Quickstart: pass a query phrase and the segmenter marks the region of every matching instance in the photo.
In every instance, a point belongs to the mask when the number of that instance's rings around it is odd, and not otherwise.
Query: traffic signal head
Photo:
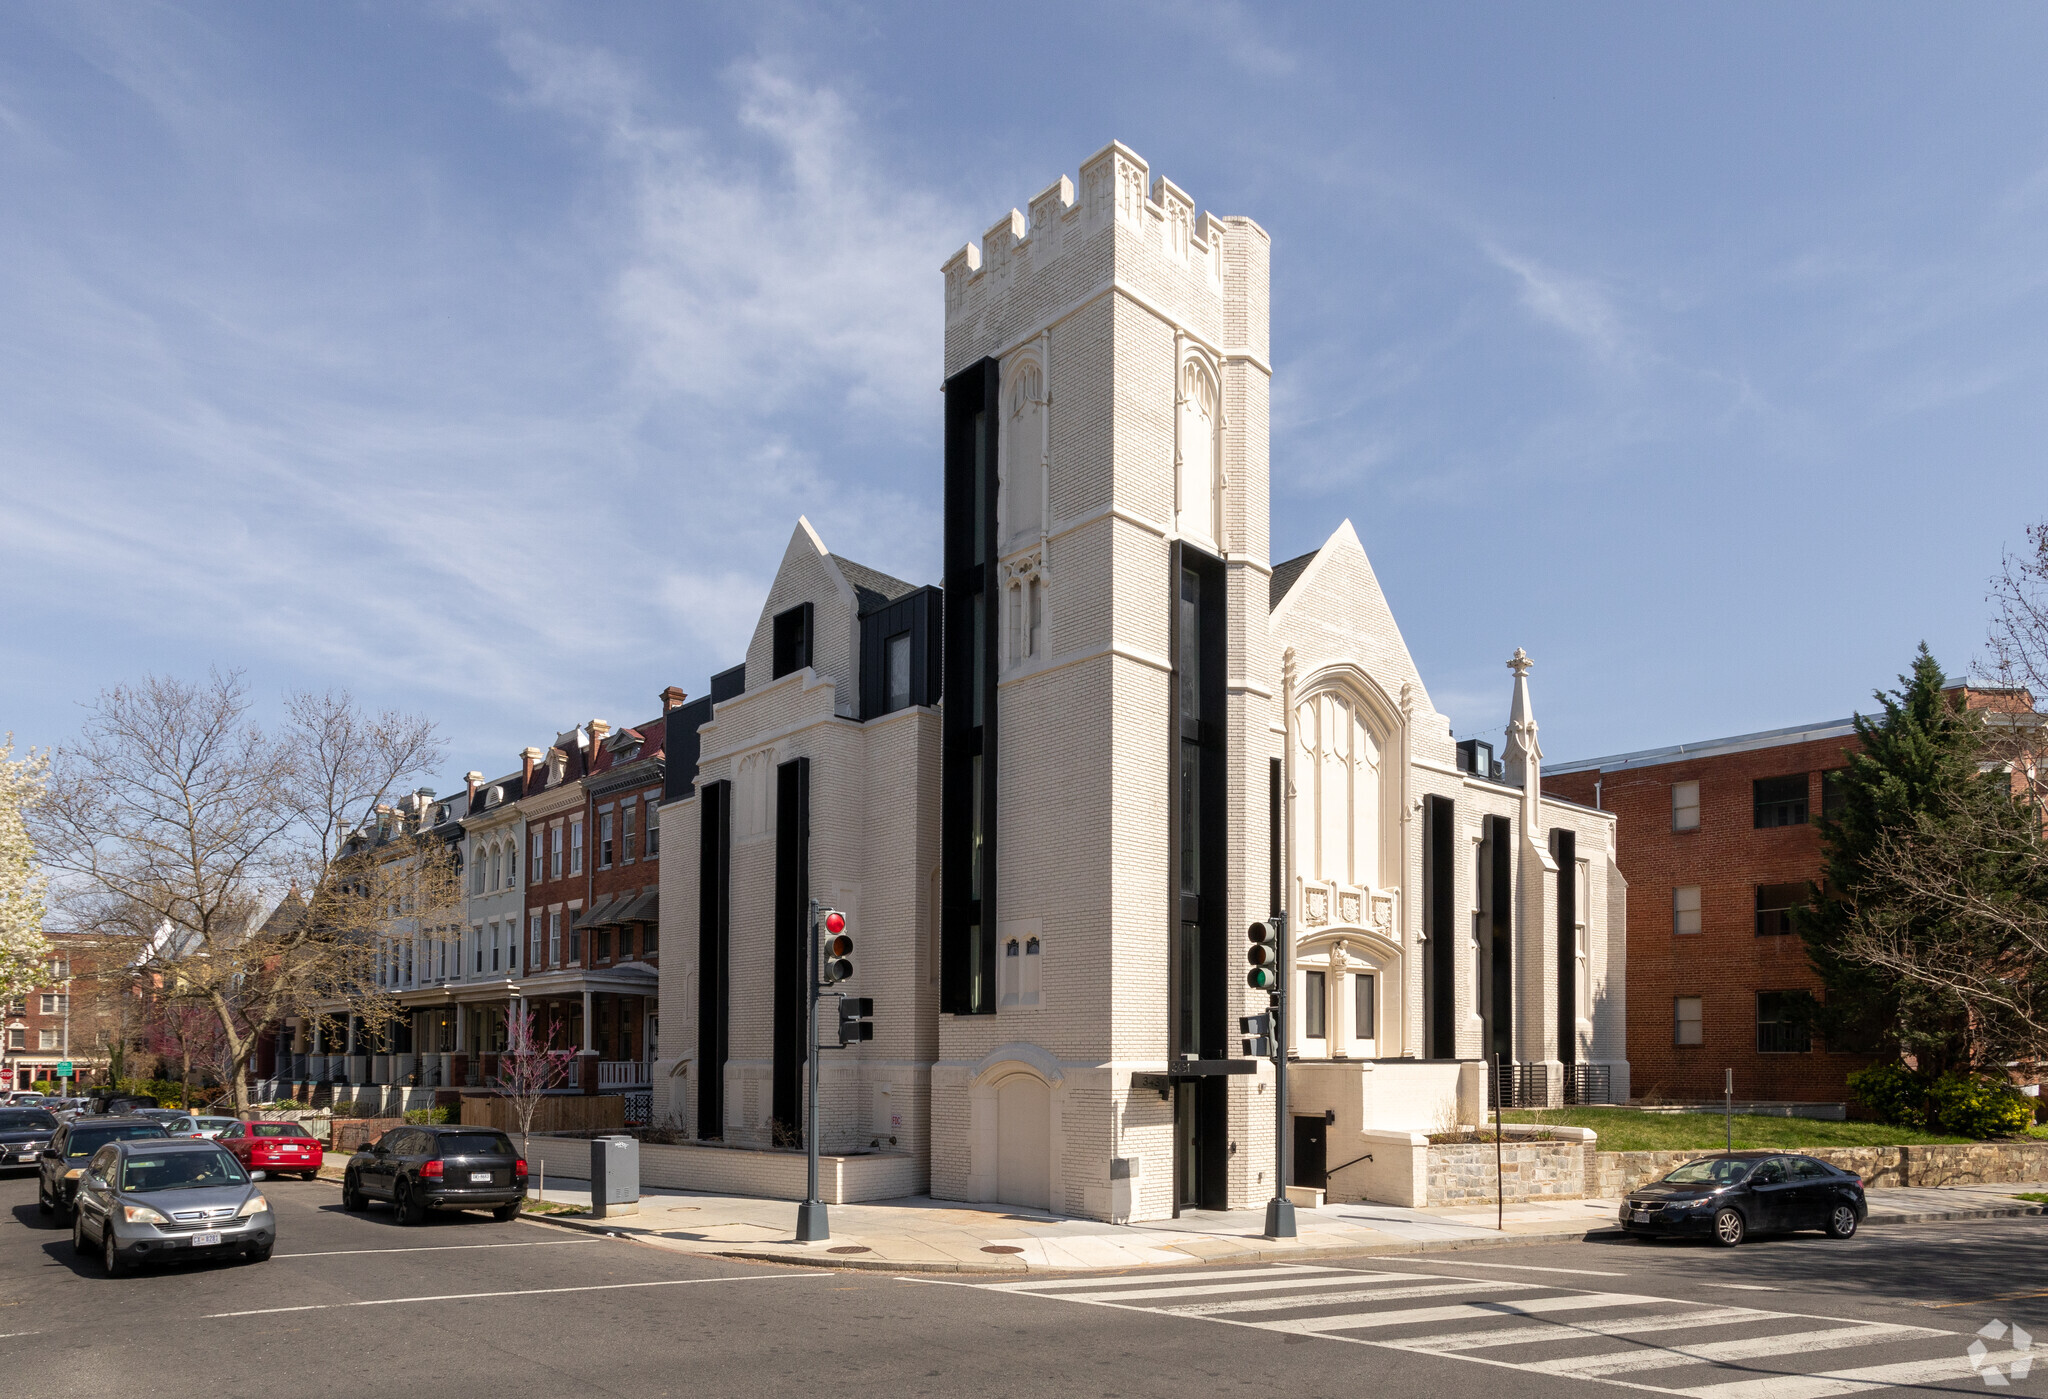
[[[1244,1052],[1247,1056],[1257,1058],[1272,1057],[1272,1016],[1266,1012],[1239,1018],[1239,1024]]]
[[[853,948],[853,939],[845,930],[848,922],[843,914],[835,910],[827,910],[822,919],[823,927],[827,935],[823,944],[820,975],[823,983],[829,985],[848,979],[854,974],[850,958]]]
[[[1265,922],[1254,922],[1248,931],[1247,961],[1249,965],[1247,983],[1253,990],[1276,991],[1278,984],[1277,971],[1278,945],[1276,928]]]
[[[838,1001],[838,1042],[841,1047],[857,1042],[872,1040],[874,1035],[872,998],[841,996]]]

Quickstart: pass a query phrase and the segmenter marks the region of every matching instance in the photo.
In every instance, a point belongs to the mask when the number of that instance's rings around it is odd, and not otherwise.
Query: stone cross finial
[[[1518,647],[1507,664],[1508,668],[1515,674],[1518,679],[1524,678],[1533,666],[1533,662],[1522,648]]]

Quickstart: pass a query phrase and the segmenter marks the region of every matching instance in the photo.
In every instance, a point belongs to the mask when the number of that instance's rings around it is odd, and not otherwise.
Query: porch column
[[[593,1041],[594,1021],[593,1007],[594,1003],[593,993],[586,989],[582,994],[583,1017],[582,1022],[582,1053],[588,1056],[596,1053]]]
[[[458,1002],[454,1005],[455,1025],[454,1051],[459,1054],[467,1051],[467,1037],[466,1032],[467,1008]]]
[[[347,1017],[346,1025],[345,1052],[348,1057],[354,1057],[357,1050],[357,1016],[351,1011]]]

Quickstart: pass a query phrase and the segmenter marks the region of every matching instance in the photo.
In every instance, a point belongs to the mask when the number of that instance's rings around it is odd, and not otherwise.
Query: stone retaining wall
[[[2048,1142],[1999,1143],[1823,1148],[1798,1152],[1855,1172],[1873,1189],[2018,1183],[2048,1180]],[[1663,1151],[1611,1152],[1588,1149],[1585,1154],[1586,1194],[1596,1197],[1615,1197],[1662,1176],[1683,1162],[1713,1154],[1709,1151]]]
[[[347,1118],[334,1120],[331,1149],[352,1152],[377,1139],[386,1131],[405,1124],[402,1118]]]
[[[1580,1142],[1509,1142],[1501,1144],[1498,1169],[1499,1193],[1511,1201],[1578,1198],[1584,1193],[1586,1148]],[[1429,1145],[1426,1205],[1456,1205],[1490,1202],[1496,1199],[1496,1146],[1491,1142]]]

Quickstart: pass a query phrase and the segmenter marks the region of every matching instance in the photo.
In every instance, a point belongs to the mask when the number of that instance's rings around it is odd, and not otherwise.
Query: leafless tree
[[[2007,715],[1992,714],[1987,728],[1993,755],[2009,764],[2022,788],[2035,789],[2048,771],[2048,724],[2041,723],[2041,711],[2048,706],[2048,520],[2028,527],[2026,548],[2003,557],[1999,573],[1992,579],[1989,599],[1993,608],[1983,675],[1991,685],[2011,691],[2026,690],[2034,701],[2030,711],[2013,703]]]
[[[295,1014],[332,1024],[353,1013],[375,1029],[394,1016],[394,1004],[375,986],[375,936],[400,918],[427,923],[446,917],[461,898],[450,852],[398,818],[396,803],[409,784],[435,767],[441,751],[429,721],[393,712],[367,714],[344,692],[290,695],[282,729],[270,735],[252,720],[252,702],[239,675],[215,673],[202,683],[155,676],[101,693],[76,743],[57,753],[48,797],[35,814],[63,920],[126,945],[124,965],[160,999],[204,1008],[218,1024],[237,1108],[248,1107],[247,1071],[262,1035]]]
[[[505,1098],[521,1132],[521,1155],[530,1155],[530,1133],[539,1106],[550,1093],[568,1083],[577,1052],[552,1047],[561,1027],[558,1022],[549,1024],[544,1036],[536,1037],[537,1016],[531,1011],[510,1017],[506,1048],[499,1056],[499,1070],[492,1085]]]

